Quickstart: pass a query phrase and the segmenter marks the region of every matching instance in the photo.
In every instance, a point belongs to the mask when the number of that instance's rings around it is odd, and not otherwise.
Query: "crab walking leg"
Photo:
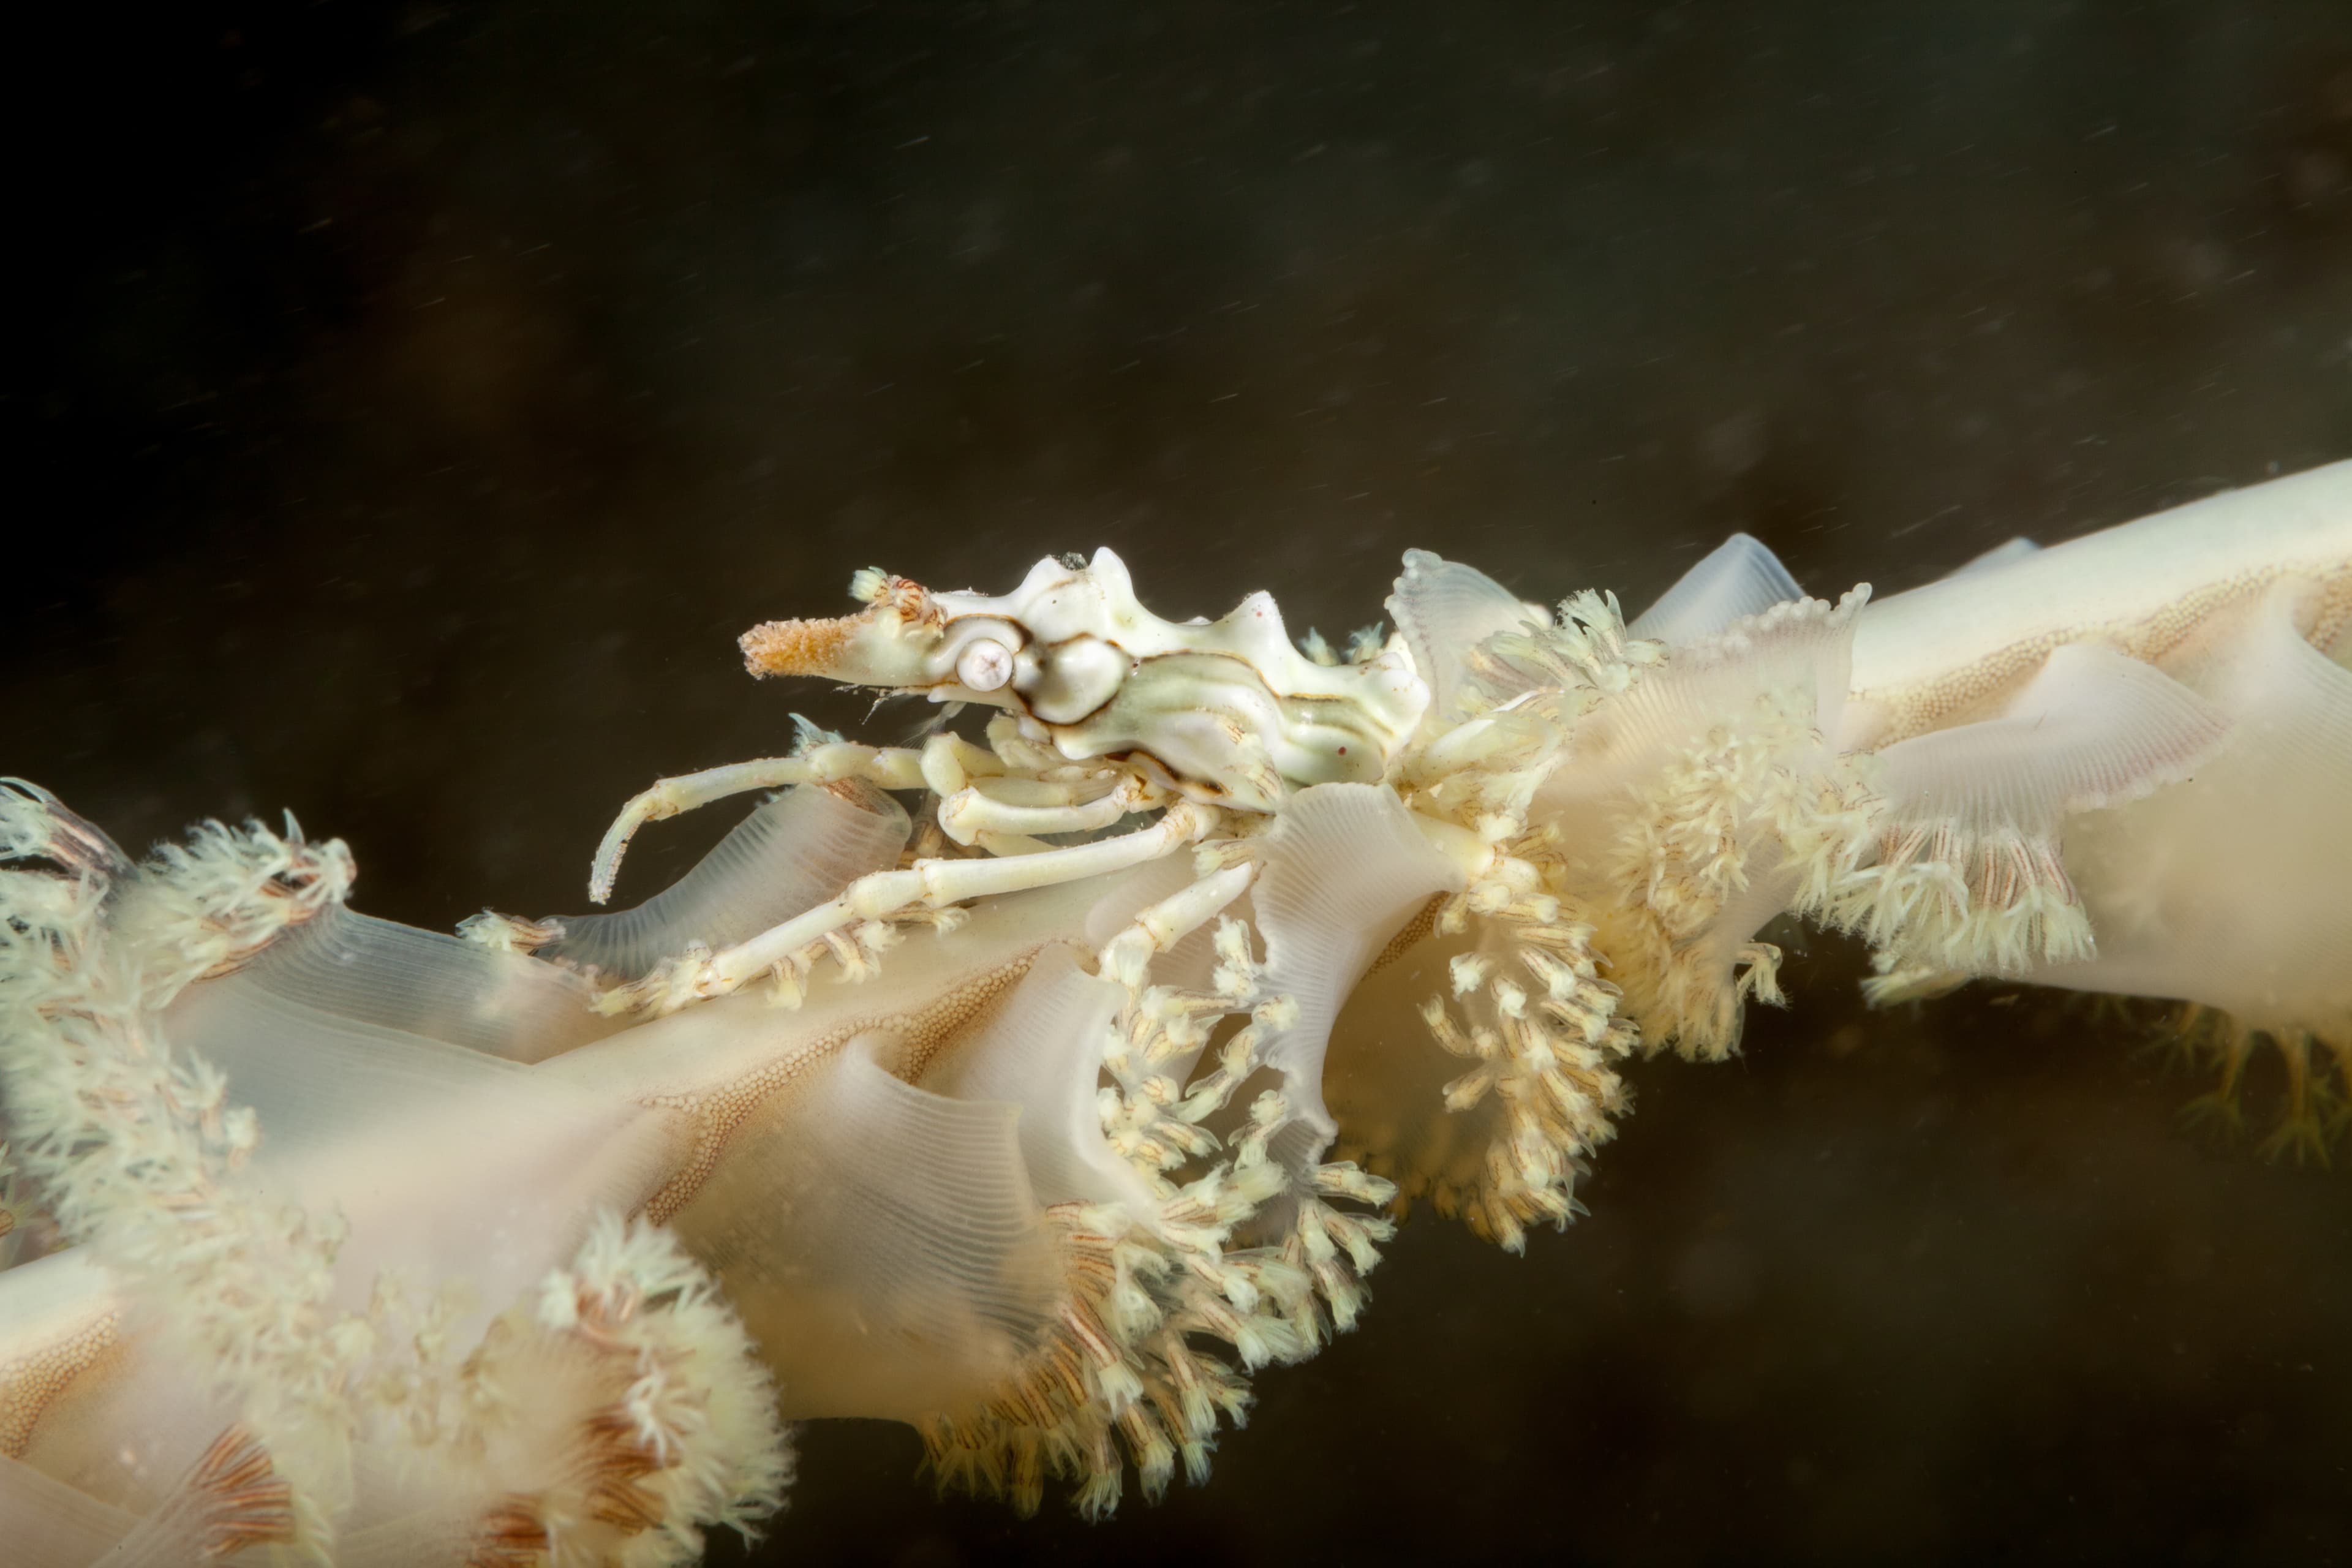
[[[1133,990],[1141,986],[1150,958],[1172,949],[1181,940],[1237,900],[1250,886],[1258,870],[1255,862],[1244,862],[1209,874],[1139,913],[1131,923],[1101,948],[1097,966],[1102,975]]]
[[[1007,762],[993,750],[975,744],[948,731],[932,735],[919,752],[923,785],[944,800],[968,787],[974,777],[1001,777],[1005,772]]]
[[[799,950],[857,921],[880,919],[917,904],[935,909],[969,900],[1062,885],[1121,871],[1167,855],[1206,836],[1220,819],[1216,808],[1180,800],[1153,825],[1131,834],[1010,858],[923,859],[902,870],[874,873],[852,882],[839,897],[708,959],[693,980],[692,993],[706,997],[728,994],[780,964]]]
[[[1033,805],[1010,803],[969,785],[941,801],[938,814],[940,828],[955,842],[967,845],[980,843],[987,834],[1029,837],[1045,834],[1097,830],[1112,826],[1129,814],[1151,806],[1154,792],[1139,778],[1129,775],[1095,800],[1072,804]],[[1075,784],[1068,788],[1074,794],[1082,786]]]
[[[966,792],[993,806],[1056,807],[1090,805],[1123,788],[1141,809],[1163,803],[1168,792],[1150,784],[1139,771],[1123,763],[1089,769],[1071,765],[1049,770],[1035,777],[1013,774],[971,777],[966,789],[949,792],[950,795]]]
[[[833,783],[861,776],[887,789],[925,788],[924,753],[902,748],[874,748],[849,742],[831,742],[793,756],[754,760],[660,781],[628,802],[603,837],[593,866],[588,897],[598,905],[609,900],[620,862],[635,831],[642,826],[741,793],[792,784]]]

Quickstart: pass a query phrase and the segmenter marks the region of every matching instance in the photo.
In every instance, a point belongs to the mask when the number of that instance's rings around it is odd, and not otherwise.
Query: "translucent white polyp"
[[[1811,863],[1791,860],[1783,834],[1803,835],[1816,826],[1806,811],[1837,774],[1834,737],[1843,721],[1858,593],[1833,606],[1816,600],[1782,601],[1696,642],[1673,646],[1664,664],[1646,670],[1625,689],[1603,696],[1572,729],[1568,757],[1538,788],[1529,818],[1554,826],[1568,868],[1568,888],[1605,924],[1624,921],[1609,939],[1629,1015],[1654,1037],[1716,1055],[1735,1048],[1741,1026],[1733,973],[1750,937],[1792,900]],[[1764,582],[1752,554],[1733,554],[1720,569]]]
[[[592,1011],[593,989],[580,976],[535,959],[361,914],[338,904],[278,938],[242,973],[246,983],[320,1012],[524,1062],[536,1061],[614,1031],[620,1022]]]
[[[1060,946],[1043,952],[1009,999],[923,1077],[919,1087],[957,1101],[1007,1103],[1018,1109],[1017,1141],[1029,1180],[1039,1203],[1127,1201],[1143,1214],[1154,1201],[1131,1165],[1111,1150],[1102,1131],[1096,1090],[1107,1037],[1126,994],[1119,986],[1080,970],[1073,950]]]
[[[0,1520],[5,1520],[8,1562],[16,1568],[82,1568],[110,1558],[106,1556],[139,1522],[136,1515],[102,1502],[16,1459],[0,1456]]]
[[[895,1047],[887,1036],[863,1035],[811,1068],[807,1086],[734,1139],[727,1159],[677,1218],[677,1230],[717,1275],[778,1374],[784,1411],[794,1417],[841,1415],[912,1419],[985,1395],[1003,1383],[1046,1321],[1059,1283],[1036,1201],[1022,1160],[1013,1105],[954,1100],[896,1079],[876,1058]]]
[[[207,1559],[201,1543],[183,1527],[189,1521],[161,1510],[143,1515],[103,1502],[22,1462],[0,1455],[0,1521],[5,1521],[6,1561],[11,1568],[85,1568],[100,1563],[110,1568],[170,1568]]]
[[[2050,833],[2065,815],[2124,805],[2186,777],[2220,745],[2231,725],[2218,709],[2153,667],[2096,644],[2071,644],[2053,650],[2040,672],[1997,719],[1958,726],[1896,743],[1881,751],[1878,787],[1903,817],[1949,820],[1970,833],[2007,828],[2034,835]]]
[[[2252,1028],[2307,1029],[2345,1039],[2352,1014],[2352,674],[2314,648],[2295,628],[2296,585],[2277,589],[2240,637],[2194,675],[2198,689],[2231,720],[2232,731],[2220,754],[2188,781],[2117,810],[2089,814],[2068,826],[2065,862],[2089,909],[2099,950],[2091,962],[2039,971],[2034,979],[2073,988],[2194,1000],[2226,1010]]]
[[[1607,697],[1576,726],[1570,759],[1545,784],[1537,796],[1536,816],[1593,809],[1650,782],[1714,731],[1759,718],[1759,703],[1770,697],[1789,700],[1788,713],[1821,734],[1833,734],[1839,726],[1847,684],[1853,622],[1817,603],[1811,613],[1770,612],[1699,642],[1677,647],[1664,667],[1644,673],[1625,690]],[[1593,826],[1572,814],[1571,847],[1602,837]]]
[[[258,1114],[261,1147],[239,1179],[262,1195],[345,1216],[351,1235],[337,1260],[337,1305],[362,1310],[378,1269],[395,1269],[424,1292],[446,1280],[466,1280],[485,1310],[499,1310],[574,1247],[598,1205],[629,1213],[642,1204],[676,1154],[667,1116],[624,1097],[593,1098],[549,1074],[447,1043],[337,1016],[290,1000],[243,972],[192,986],[163,1017],[175,1047],[207,1060],[226,1074],[231,1100]]]
[[[829,965],[819,965],[800,1007],[777,1007],[760,985],[656,1019],[551,1060],[541,1068],[601,1098],[614,1097],[678,1105],[696,1114],[719,1114],[734,1102],[799,1093],[800,1074],[857,1034],[876,1031],[920,1037],[904,1071],[919,1079],[951,1037],[1000,1001],[1043,951],[1059,943],[1098,946],[1087,934],[1094,920],[1116,931],[1153,897],[1136,879],[1171,865],[1162,861],[1112,878],[982,900],[952,932],[913,930],[884,955],[880,978],[864,984],[848,980]]]
[[[18,1475],[0,1476],[0,1520],[15,1523],[18,1503],[67,1542],[75,1518],[111,1533],[106,1544],[121,1540],[137,1516],[159,1504],[171,1483],[228,1415],[211,1402],[202,1379],[137,1374],[142,1344],[152,1341],[153,1319],[125,1300],[87,1247],[50,1254],[0,1273],[0,1440],[55,1485],[68,1483],[97,1504],[92,1510],[60,1510],[43,1487]],[[45,1381],[41,1368],[71,1360],[79,1344],[84,1355],[109,1333],[113,1342],[102,1360],[58,1388]]]
[[[1403,568],[1387,605],[1432,695],[1428,720],[1441,729],[1469,716],[1459,702],[1467,679],[1466,657],[1479,644],[1497,633],[1516,630],[1524,623],[1549,619],[1540,606],[1524,602],[1482,572],[1417,549],[1404,553]]]
[[[0,1274],[0,1365],[68,1342],[88,1328],[113,1321],[113,1341],[103,1355],[44,1400],[37,1391],[13,1384],[1,1392],[12,1417],[38,1412],[20,1458],[26,1466],[131,1520],[158,1510],[207,1444],[236,1418],[234,1405],[217,1398],[197,1359],[173,1332],[168,1300],[127,1300],[85,1247],[35,1259]],[[0,1521],[14,1521],[15,1514],[0,1507]]]
[[[633,910],[560,918],[564,936],[539,951],[541,955],[621,978],[636,978],[662,961],[699,944],[716,951],[760,933],[831,899],[859,876],[895,866],[908,832],[907,814],[880,791],[860,785],[796,786],[755,810],[678,881]]]
[[[1274,1037],[1265,1052],[1265,1064],[1284,1073],[1295,1117],[1327,1138],[1336,1130],[1324,1102],[1323,1068],[1332,1025],[1347,997],[1390,940],[1437,893],[1460,890],[1463,874],[1452,860],[1430,846],[1391,790],[1375,786],[1331,784],[1299,792],[1265,839],[1265,866],[1251,891],[1256,925],[1265,944],[1264,987],[1297,1004],[1297,1021]]]
[[[1804,598],[1802,590],[1772,552],[1751,535],[1736,533],[1693,567],[1627,627],[1630,637],[1664,640],[1671,647],[1681,647],[1716,636],[1741,619],[1760,614],[1779,603]]]

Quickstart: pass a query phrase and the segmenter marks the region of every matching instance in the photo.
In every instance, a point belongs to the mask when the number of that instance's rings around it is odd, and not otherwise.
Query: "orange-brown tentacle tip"
[[[785,676],[824,676],[835,672],[856,631],[871,618],[869,614],[835,618],[772,621],[750,629],[739,640],[748,670],[755,677]]]
[[[509,1494],[482,1517],[477,1527],[465,1568],[530,1568],[543,1562],[553,1542],[542,1517],[540,1498],[530,1495]]]
[[[292,1486],[276,1473],[268,1450],[258,1438],[242,1426],[233,1425],[215,1439],[184,1479],[166,1509],[179,1515],[204,1561],[231,1555],[253,1545],[291,1543],[299,1535]]]

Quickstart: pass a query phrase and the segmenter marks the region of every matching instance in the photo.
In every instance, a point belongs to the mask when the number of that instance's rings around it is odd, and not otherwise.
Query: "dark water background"
[[[362,908],[439,929],[485,903],[529,913],[572,908],[610,811],[652,777],[777,750],[792,707],[861,725],[860,708],[743,679],[731,637],[755,619],[835,610],[851,569],[874,562],[941,586],[1006,587],[1039,554],[1112,543],[1162,614],[1217,613],[1257,585],[1328,632],[1372,619],[1402,547],[1436,547],[1539,597],[1610,585],[1635,607],[1733,528],[1758,532],[1817,591],[1916,584],[2015,532],[2057,538],[2352,452],[2352,6],[2325,3],[1663,5],[503,4],[186,5],[170,19],[93,6],[13,19],[6,613],[1,759],[139,844],[203,815],[294,810],[357,849]],[[1592,1216],[1512,1259],[1424,1217],[1393,1248],[1367,1324],[1303,1368],[1271,1371],[1210,1484],[1097,1527],[932,1498],[902,1428],[833,1424],[805,1433],[800,1482],[762,1561],[931,1564],[988,1559],[1285,1563],[1547,1552],[1572,1559],[2339,1561],[2352,1552],[2352,1178],[2281,1170],[2178,1130],[2197,1079],[2166,1072],[2143,1024],[2009,987],[1876,1016],[1854,1005],[1850,949],[1815,942],[1733,1066],[1641,1068],[1638,1109],[1582,1192]],[[628,878],[644,891],[724,827],[723,816],[654,830]]]

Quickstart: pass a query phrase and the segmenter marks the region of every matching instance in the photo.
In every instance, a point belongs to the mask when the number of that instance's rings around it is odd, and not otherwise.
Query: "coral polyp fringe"
[[[1609,923],[1619,971],[1654,1046],[1674,1041],[1686,1057],[1722,1060],[1738,1046],[1743,1002],[1749,996],[1777,1005],[1779,950],[1765,942],[1745,942],[1734,956],[1738,976],[1727,977],[1724,952],[1707,938],[1730,904],[1759,879],[1788,869],[1833,879],[1854,858],[1853,846],[1868,826],[1867,794],[1839,760],[1826,757],[1815,727],[1812,693],[1786,689],[1760,693],[1748,712],[1711,730],[1633,793],[1610,850],[1608,885],[1622,889],[1622,913]]]
[[[2336,1033],[2321,1034],[2300,1028],[2260,1028],[2214,1008],[2186,1004],[2171,1030],[2176,1042],[2189,1058],[2219,1072],[2216,1087],[2186,1107],[2188,1117],[2232,1137],[2244,1131],[2245,1075],[2259,1045],[2266,1041],[2276,1048],[2284,1070],[2284,1097],[2277,1125],[2264,1136],[2257,1148],[2265,1158],[2329,1165],[2336,1144],[2352,1133],[2352,1018]]]
[[[1149,1500],[1161,1496],[1180,1459],[1193,1485],[1205,1480],[1220,1418],[1242,1426],[1252,1399],[1244,1373],[1310,1356],[1325,1338],[1325,1310],[1337,1328],[1349,1327],[1361,1300],[1354,1278],[1378,1261],[1373,1241],[1388,1233],[1383,1221],[1342,1212],[1324,1198],[1380,1202],[1391,1188],[1348,1165],[1322,1165],[1283,1246],[1226,1250],[1223,1244],[1290,1184],[1286,1172],[1259,1154],[1217,1168],[1179,1192],[1143,1223],[1124,1205],[1057,1204],[1046,1211],[1066,1284],[1061,1308],[998,1394],[976,1407],[938,1414],[919,1423],[929,1464],[944,1489],[1006,1498],[1024,1516],[1038,1508],[1047,1479],[1075,1483],[1079,1511],[1099,1519],[1118,1506],[1129,1461]],[[1195,1339],[1223,1342],[1240,1365],[1202,1350]]]
[[[1269,990],[1243,922],[1218,917],[1248,888],[1256,869],[1245,845],[1216,845],[1202,853],[1197,880],[1150,910],[1101,950],[1097,972],[1126,993],[1106,1033],[1098,1107],[1107,1144],[1130,1166],[1148,1199],[1055,1205],[1046,1211],[1065,1283],[1061,1305],[1001,1391],[979,1406],[940,1413],[919,1423],[930,1464],[944,1488],[1006,1497],[1024,1514],[1038,1507],[1047,1478],[1075,1482],[1080,1512],[1098,1518],[1118,1506],[1129,1461],[1148,1499],[1160,1496],[1181,1458],[1190,1480],[1204,1480],[1220,1418],[1243,1425],[1250,1400],[1245,1373],[1313,1354],[1331,1331],[1352,1328],[1365,1302],[1361,1282],[1393,1228],[1384,1217],[1338,1206],[1386,1204],[1394,1187],[1346,1163],[1322,1163],[1298,1173],[1270,1156],[1269,1144],[1296,1121],[1291,1097],[1277,1089],[1258,1093],[1225,1141],[1207,1128],[1300,1020],[1296,1002]],[[1200,993],[1151,982],[1151,959],[1214,918],[1213,984]],[[1240,1022],[1204,1071],[1201,1062],[1213,1036],[1228,1020]],[[1270,1215],[1288,1216],[1276,1241],[1263,1238]],[[1222,1342],[1239,1367],[1194,1342]],[[1202,1171],[1180,1185],[1171,1173]]]
[[[621,1542],[604,1556],[640,1568],[692,1561],[709,1522],[744,1527],[778,1506],[789,1465],[766,1376],[744,1332],[702,1271],[666,1235],[605,1215],[530,1310],[511,1308],[462,1362],[449,1355],[446,1327],[460,1312],[461,1281],[420,1303],[381,1279],[364,1313],[330,1307],[342,1220],[263,1198],[236,1178],[262,1131],[217,1069],[171,1047],[159,1015],[189,984],[245,963],[278,934],[343,900],[353,872],[343,846],[211,823],[135,868],[100,834],[37,790],[0,787],[0,1066],[19,1163],[39,1187],[67,1240],[83,1244],[137,1296],[174,1302],[171,1330],[244,1419],[231,1454],[216,1446],[192,1479],[226,1508],[203,1516],[206,1541],[284,1541],[323,1560],[353,1499],[352,1446],[369,1441],[405,1446],[419,1463],[465,1463],[532,1420],[511,1360],[527,1342],[583,1350],[614,1395],[606,1434],[577,1433],[581,1497],[528,1499],[543,1555],[559,1563],[593,1561],[582,1521],[602,1521]],[[491,1520],[484,1541],[521,1539]]]
[[[1829,924],[1856,932],[1885,957],[1888,970],[2021,976],[2042,965],[2082,962],[2095,955],[2090,922],[2053,840],[2011,830],[1972,831],[1959,823],[1941,821],[1891,823],[1877,831],[1873,860],[1837,878],[1811,912]]]
[[[231,1426],[210,1444],[167,1500],[152,1527],[154,1537],[173,1538],[191,1548],[200,1562],[227,1557],[250,1546],[286,1545],[297,1540],[298,1524],[292,1488],[276,1473],[267,1447],[243,1426]]]
[[[541,1335],[590,1350],[617,1395],[583,1423],[584,1461],[572,1467],[568,1488],[530,1500],[554,1563],[604,1561],[566,1549],[592,1521],[626,1538],[609,1557],[628,1568],[664,1568],[701,1559],[706,1529],[723,1526],[756,1541],[760,1523],[781,1508],[793,1465],[771,1379],[741,1325],[709,1275],[665,1229],[603,1211],[568,1267],[550,1272],[530,1315]]]
[[[1224,1112],[1240,1087],[1269,1061],[1281,1059],[1284,1038],[1302,1022],[1296,1000],[1271,990],[1243,921],[1221,917],[1212,941],[1215,959],[1210,990],[1197,994],[1151,983],[1143,942],[1163,949],[1229,906],[1249,888],[1256,869],[1248,840],[1203,847],[1194,884],[1145,913],[1102,951],[1101,973],[1128,991],[1107,1043],[1103,1065],[1114,1082],[1100,1092],[1105,1136],[1165,1204],[1176,1195],[1166,1173],[1217,1154],[1224,1146],[1204,1123]],[[1344,1165],[1322,1165],[1307,1173],[1276,1170],[1266,1151],[1274,1139],[1296,1123],[1294,1099],[1286,1089],[1266,1089],[1254,1098],[1241,1124],[1231,1131],[1233,1159],[1223,1169],[1237,1183],[1275,1182],[1265,1196],[1286,1189],[1292,1221],[1280,1244],[1283,1258],[1311,1284],[1296,1314],[1305,1324],[1301,1354],[1321,1340],[1324,1312],[1341,1331],[1354,1325],[1365,1300],[1360,1278],[1378,1263],[1377,1244],[1393,1232],[1381,1216],[1347,1214],[1323,1200],[1333,1195],[1377,1205],[1395,1195],[1390,1184]],[[1162,1232],[1213,1258],[1226,1235],[1163,1226]],[[1245,1020],[1219,1047],[1214,1068],[1198,1069],[1215,1030],[1228,1019]]]
[[[12,861],[46,860],[58,869],[0,872],[0,1082],[5,1085],[19,1162],[41,1190],[65,1237],[91,1244],[109,1268],[182,1306],[175,1325],[253,1414],[254,1433],[293,1482],[307,1539],[326,1534],[326,1520],[348,1502],[348,1478],[309,1454],[328,1451],[340,1394],[319,1373],[323,1304],[341,1233],[337,1223],[259,1199],[231,1179],[259,1142],[257,1118],[229,1101],[227,1080],[206,1062],[172,1051],[156,1015],[192,981],[243,963],[280,931],[341,900],[351,883],[351,859],[338,842],[311,847],[291,828],[283,839],[253,824],[240,833],[212,823],[137,871],[100,835],[47,796],[16,789],[0,793],[0,854]]]
[[[1619,991],[1599,976],[1592,929],[1566,893],[1567,868],[1553,834],[1527,826],[1536,791],[1565,755],[1573,725],[1606,697],[1625,691],[1665,657],[1663,644],[1629,637],[1613,596],[1585,593],[1562,603],[1557,623],[1497,635],[1468,654],[1468,707],[1483,710],[1430,742],[1407,769],[1415,808],[1467,829],[1492,848],[1488,871],[1438,910],[1436,931],[1448,936],[1476,929],[1475,945],[1452,961],[1451,996],[1430,997],[1422,1014],[1438,1047],[1469,1066],[1443,1089],[1449,1111],[1465,1114],[1492,1102],[1499,1123],[1468,1188],[1442,1182],[1429,1189],[1434,1205],[1512,1251],[1522,1250],[1528,1226],[1563,1225],[1580,1210],[1572,1193],[1585,1156],[1609,1139],[1628,1099],[1612,1062],[1633,1049],[1638,1037],[1618,1015]]]
[[[1155,1216],[1163,1230],[1191,1238],[1191,1245],[1171,1241],[1133,1219],[1123,1205],[1059,1205],[1047,1211],[1067,1280],[1062,1309],[1001,1393],[979,1408],[934,1415],[920,1424],[929,1461],[944,1488],[1006,1497],[1024,1515],[1035,1511],[1047,1477],[1077,1483],[1077,1508],[1090,1519],[1109,1513],[1120,1500],[1125,1458],[1132,1456],[1147,1499],[1162,1493],[1180,1455],[1193,1483],[1204,1479],[1219,1415],[1242,1425],[1250,1398],[1246,1384],[1227,1363],[1190,1345],[1187,1331],[1215,1334],[1234,1345],[1245,1369],[1305,1353],[1295,1319],[1267,1307],[1280,1302],[1295,1311],[1310,1287],[1304,1275],[1271,1257],[1222,1257],[1199,1241],[1225,1236],[1283,1185],[1279,1169],[1262,1164],[1237,1173],[1221,1168],[1181,1194]]]
[[[1443,1089],[1448,1110],[1467,1113],[1492,1098],[1499,1107],[1502,1129],[1490,1140],[1475,1190],[1434,1189],[1432,1199],[1442,1213],[1460,1213],[1475,1232],[1514,1252],[1523,1249],[1527,1226],[1545,1223],[1562,1226],[1580,1209],[1572,1194],[1585,1157],[1614,1135],[1612,1120],[1628,1101],[1613,1062],[1632,1051],[1637,1036],[1616,1014],[1616,989],[1598,977],[1591,926],[1568,919],[1561,898],[1541,889],[1544,874],[1529,858],[1507,855],[1498,864],[1506,874],[1483,879],[1439,910],[1438,931],[1456,934],[1476,924],[1478,942],[1451,963],[1452,997],[1431,997],[1422,1015],[1438,1046],[1471,1067]]]

